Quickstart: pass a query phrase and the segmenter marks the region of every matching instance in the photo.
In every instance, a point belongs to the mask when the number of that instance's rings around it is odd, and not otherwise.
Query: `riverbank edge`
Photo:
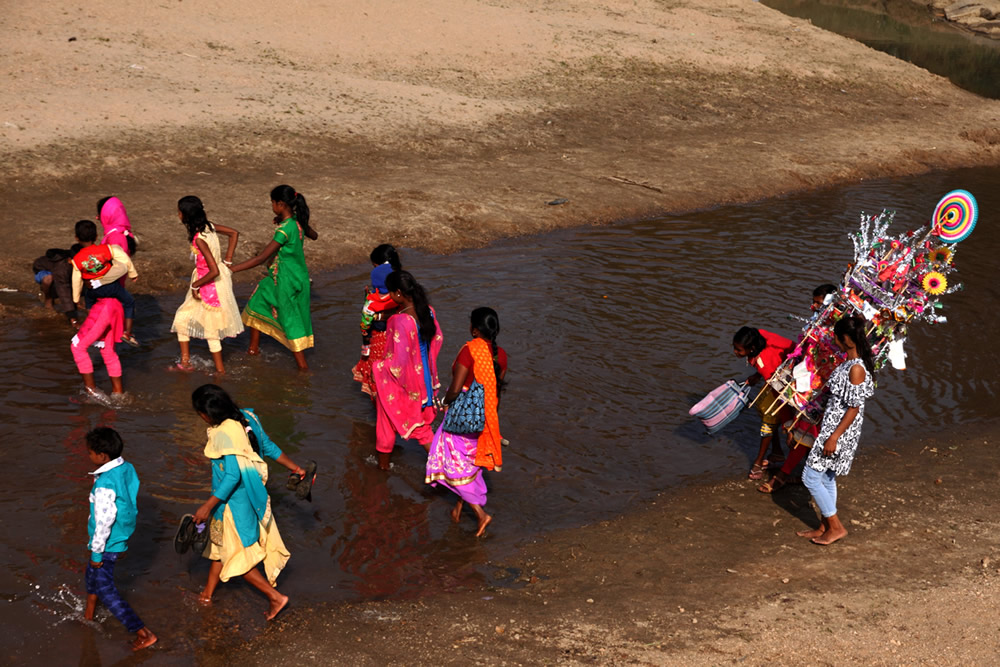
[[[714,664],[731,662],[799,664],[834,646],[850,652],[829,661],[844,664],[897,664],[909,661],[954,664],[987,663],[999,631],[983,612],[1000,601],[1000,539],[996,530],[1000,501],[993,492],[1000,463],[1000,419],[862,451],[850,476],[840,479],[840,514],[851,535],[826,549],[796,537],[794,531],[817,523],[806,489],[795,484],[770,497],[755,491],[755,483],[740,479],[691,484],[668,491],[610,521],[554,532],[522,547],[518,555],[490,566],[520,572],[516,587],[478,589],[408,600],[319,605],[291,611],[237,652],[206,650],[199,661],[217,666],[236,659],[254,664],[287,665],[328,661],[356,664]],[[954,625],[935,622],[946,617],[981,643],[948,641]],[[496,530],[502,530],[502,486],[495,495]]]

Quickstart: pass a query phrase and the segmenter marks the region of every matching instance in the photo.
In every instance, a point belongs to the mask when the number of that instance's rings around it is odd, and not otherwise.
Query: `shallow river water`
[[[800,326],[788,314],[807,315],[812,287],[839,279],[852,252],[847,233],[856,229],[860,211],[897,210],[893,232],[922,226],[943,193],[962,186],[979,197],[980,221],[971,237],[959,245],[956,261],[965,290],[945,297],[947,325],[912,327],[907,372],[884,370],[866,421],[862,447],[874,448],[925,431],[959,428],[995,414],[1000,364],[994,352],[1000,292],[993,272],[1000,243],[995,213],[1000,205],[1000,169],[978,169],[859,184],[760,202],[608,226],[566,230],[443,256],[403,250],[403,263],[429,290],[443,328],[442,381],[466,336],[470,309],[489,304],[499,311],[510,367],[502,412],[502,430],[509,441],[503,472],[488,475],[493,523],[485,540],[474,539],[472,518],[457,528],[447,520],[452,498],[423,485],[424,450],[413,442],[396,449],[393,472],[385,475],[373,466],[374,410],[349,373],[358,353],[357,314],[369,266],[356,265],[314,275],[313,316],[317,347],[308,353],[312,371],[300,376],[285,349],[266,341],[260,359],[245,356],[246,334],[224,346],[229,373],[221,382],[243,406],[255,408],[272,438],[296,460],[315,459],[321,468],[312,504],[297,501],[283,489],[284,468],[271,466],[274,515],[293,557],[278,583],[299,604],[409,597],[472,585],[509,583],[518,575],[489,565],[543,532],[601,520],[639,507],[659,491],[693,480],[744,478],[757,437],[755,415],[745,414],[720,434],[708,438],[687,415],[687,407],[720,382],[748,374],[731,350],[731,335],[744,323],[794,336]],[[259,632],[264,600],[239,581],[221,586],[213,609],[201,609],[193,599],[207,574],[207,561],[173,552],[172,537],[179,515],[193,511],[210,493],[203,424],[190,408],[190,392],[211,375],[167,373],[178,351],[168,328],[181,294],[139,300],[136,332],[144,347],[121,352],[130,403],[117,409],[75,402],[80,384],[68,350],[69,333],[59,319],[33,316],[0,324],[0,420],[8,453],[0,513],[4,533],[0,651],[19,662],[115,660],[124,656],[124,630],[111,619],[96,636],[80,622],[89,481],[83,434],[98,423],[118,428],[141,479],[138,528],[116,578],[127,598],[162,639],[156,660],[182,664],[207,647]],[[207,350],[194,342],[195,353],[207,368]],[[4,300],[33,306],[22,294]],[[241,304],[251,287],[239,285]],[[98,382],[108,383],[98,361]]]

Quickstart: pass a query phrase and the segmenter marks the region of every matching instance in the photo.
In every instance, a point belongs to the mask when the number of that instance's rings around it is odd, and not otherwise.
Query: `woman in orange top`
[[[483,470],[500,470],[502,465],[501,444],[497,409],[499,394],[503,387],[507,366],[506,352],[495,343],[500,329],[498,314],[489,307],[480,307],[472,311],[470,329],[472,339],[464,345],[452,367],[453,378],[444,399],[444,404],[450,404],[475,381],[484,387],[485,425],[481,433],[463,435],[446,432],[442,421],[431,443],[427,460],[425,482],[433,486],[442,485],[460,496],[451,514],[452,519],[456,524],[460,521],[463,504],[467,502],[475,512],[478,523],[477,537],[481,536],[493,518],[482,509],[486,502],[487,489],[483,476]]]

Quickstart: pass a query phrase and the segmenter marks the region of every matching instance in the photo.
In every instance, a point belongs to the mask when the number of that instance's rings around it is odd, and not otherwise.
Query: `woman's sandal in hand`
[[[317,465],[315,461],[309,461],[303,469],[305,473],[301,476],[295,472],[290,473],[286,486],[289,490],[293,490],[298,499],[311,501],[311,493],[316,477]]]

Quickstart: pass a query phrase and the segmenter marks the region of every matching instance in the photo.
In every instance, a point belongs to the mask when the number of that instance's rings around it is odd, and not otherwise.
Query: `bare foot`
[[[450,514],[451,518],[454,523],[459,523],[461,518],[462,505],[458,504],[451,510]]]
[[[848,534],[846,529],[835,530],[831,528],[825,532],[820,536],[814,537],[811,541],[815,544],[825,546],[829,545],[843,538]]]
[[[198,595],[198,602],[204,605],[209,605],[212,603],[212,599],[211,595],[207,594],[203,591]]]
[[[134,652],[148,647],[156,643],[158,637],[146,628],[142,628],[137,633],[137,638],[129,644]]]
[[[475,536],[477,537],[481,537],[485,531],[486,528],[492,520],[491,515],[485,514],[479,519],[478,530]]]
[[[269,621],[275,618],[287,605],[289,601],[288,596],[278,594],[278,598],[270,602],[270,606],[266,618]]]
[[[194,366],[188,361],[180,361],[173,365],[167,367],[167,371],[190,372],[194,370]]]
[[[87,597],[85,610],[84,613],[84,619],[89,621],[93,620],[96,608],[97,600],[97,596],[93,594],[89,594]]]
[[[812,530],[808,530],[798,531],[796,533],[797,536],[805,538],[815,538],[819,537],[823,535],[825,531],[823,527]]]
[[[378,468],[384,471],[388,471],[392,468],[390,464],[391,453],[382,452],[378,452]]]
[[[260,351],[259,348],[248,348],[247,353],[250,356],[256,356],[260,355]]]

